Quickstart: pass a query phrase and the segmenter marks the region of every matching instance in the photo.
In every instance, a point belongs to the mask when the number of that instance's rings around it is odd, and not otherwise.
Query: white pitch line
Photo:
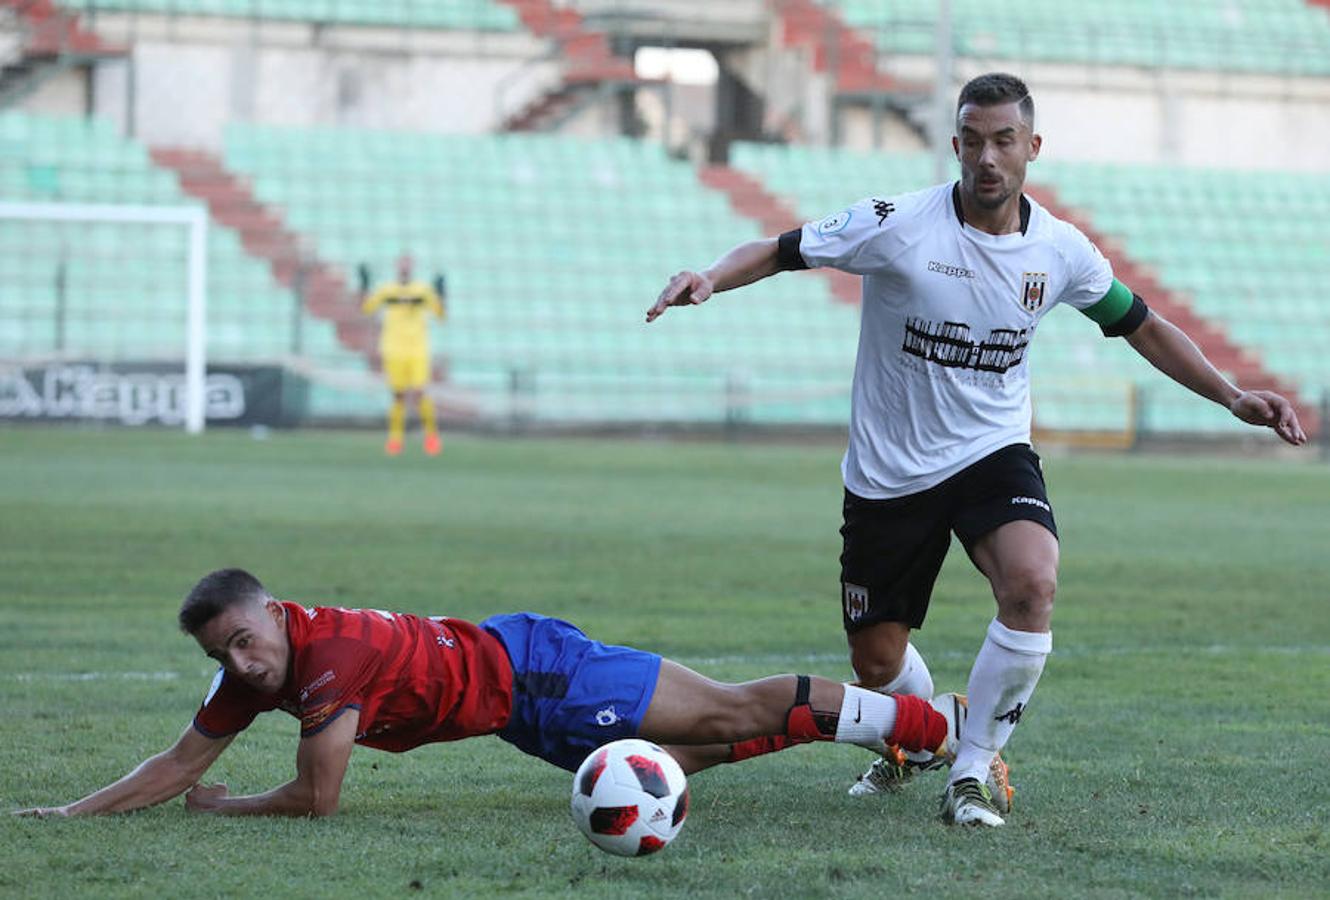
[[[1239,645],[1217,644],[1195,646],[1179,645],[1160,646],[1156,645],[1093,647],[1059,647],[1055,644],[1052,656],[1056,658],[1073,659],[1089,659],[1157,655],[1168,655],[1173,657],[1242,655],[1256,653],[1274,653],[1284,655],[1330,655],[1330,644],[1278,645]],[[759,663],[844,663],[848,654],[819,653],[799,655],[777,654],[670,657],[676,661],[692,665],[713,665]],[[971,661],[978,649],[973,652],[955,650],[929,652],[925,650],[920,651],[926,660]]]
[[[17,673],[12,676],[14,680],[22,682],[45,681],[78,682],[109,680],[140,681],[162,681],[175,680],[186,676],[181,673],[169,671],[157,672],[84,672],[80,673],[64,672]]]
[[[1054,648],[1054,657],[1073,659],[1091,659],[1146,655],[1167,655],[1175,657],[1239,655],[1257,653],[1330,656],[1330,644],[1261,645],[1210,644],[1198,646],[1170,645]],[[198,672],[159,671],[155,672],[38,672],[16,673],[7,677],[19,682],[168,681],[189,678],[207,679],[216,673],[210,670]],[[845,663],[845,654],[773,654],[709,656],[676,656],[671,659],[691,666],[761,664],[781,665]],[[924,653],[929,660],[968,661],[973,659],[973,654],[963,651],[952,651]]]

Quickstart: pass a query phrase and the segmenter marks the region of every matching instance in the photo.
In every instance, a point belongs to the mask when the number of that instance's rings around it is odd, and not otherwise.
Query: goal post
[[[188,230],[186,343],[185,352],[185,429],[190,434],[202,433],[205,427],[207,276],[207,242],[208,214],[202,206],[166,206],[40,202],[0,202],[0,219],[54,222],[111,223],[184,226]]]

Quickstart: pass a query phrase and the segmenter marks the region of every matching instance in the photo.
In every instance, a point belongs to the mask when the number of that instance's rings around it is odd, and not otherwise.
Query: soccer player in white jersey
[[[651,323],[669,307],[701,304],[716,292],[730,290],[788,270],[827,266],[863,276],[861,331],[853,385],[848,447],[843,460],[842,607],[852,665],[861,685],[890,693],[933,694],[932,676],[908,638],[921,625],[953,530],[991,587],[998,606],[969,676],[967,725],[942,800],[942,818],[950,823],[1001,826],[1011,798],[999,753],[1026,709],[1052,646],[1050,626],[1059,554],[1056,527],[1037,456],[1031,448],[1027,348],[1041,319],[1056,303],[1068,303],[1183,386],[1227,408],[1243,422],[1271,428],[1290,445],[1307,441],[1290,402],[1272,391],[1240,389],[1217,371],[1189,338],[1113,277],[1110,265],[1084,235],[1022,194],[1026,168],[1041,152],[1032,98],[1020,78],[994,72],[971,80],[959,94],[953,147],[962,168],[960,181],[906,194],[883,194],[786,234],[737,246],[704,271],[682,271],[671,279],[645,317]],[[908,760],[884,758],[851,789],[852,794],[875,793],[908,773]]]

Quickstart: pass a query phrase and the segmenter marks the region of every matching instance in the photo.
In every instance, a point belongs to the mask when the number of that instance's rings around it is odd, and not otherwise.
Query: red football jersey
[[[302,737],[316,734],[347,707],[360,710],[357,743],[398,753],[431,742],[447,741],[496,732],[507,723],[512,707],[512,673],[507,654],[499,640],[470,622],[444,617],[425,617],[374,610],[300,606],[283,602],[292,655],[287,680],[278,694],[263,694],[221,671],[193,721],[196,728],[207,737],[219,737],[242,731],[261,712],[280,708],[300,719]]]

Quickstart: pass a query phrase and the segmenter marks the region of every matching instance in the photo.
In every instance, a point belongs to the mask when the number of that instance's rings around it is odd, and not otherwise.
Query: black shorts
[[[879,622],[900,622],[917,629],[923,625],[934,584],[944,560],[953,530],[969,552],[977,540],[1007,522],[1029,519],[1046,527],[1056,538],[1057,530],[1037,455],[1026,443],[1004,447],[929,489],[902,497],[877,500],[862,498],[846,490],[843,509],[841,572],[841,596],[844,628],[850,633]]]

